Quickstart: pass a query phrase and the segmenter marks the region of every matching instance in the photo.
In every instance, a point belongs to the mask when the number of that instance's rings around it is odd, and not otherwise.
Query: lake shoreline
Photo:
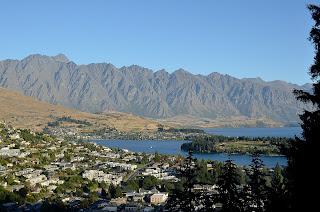
[[[154,154],[157,150],[159,154],[168,155],[178,155],[179,153],[186,157],[187,157],[188,153],[181,150],[180,145],[187,141],[179,141],[173,140],[169,141],[163,140],[158,141],[152,140],[92,140],[90,141],[101,145],[106,146],[110,148],[115,148],[126,149],[133,152],[144,152],[150,154]],[[199,160],[203,159],[207,161],[207,160],[218,161],[222,162],[228,160],[228,154],[222,153],[193,153],[193,157]],[[262,158],[267,168],[271,168],[275,167],[278,162],[282,166],[286,166],[287,162],[286,157],[278,156],[265,156],[261,155],[260,158]],[[242,166],[248,166],[252,160],[252,156],[246,155],[232,154],[231,158],[237,165]]]

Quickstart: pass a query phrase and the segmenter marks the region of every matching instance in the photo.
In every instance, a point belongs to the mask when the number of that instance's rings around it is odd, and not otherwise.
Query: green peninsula
[[[195,139],[191,142],[182,143],[181,148],[184,151],[188,151],[190,148],[193,152],[202,153],[219,153],[242,154],[252,155],[255,151],[262,155],[282,155],[282,146],[286,145],[290,138],[282,137],[248,137],[244,136],[238,137],[230,137],[219,135],[211,135],[213,136],[203,138],[200,137]]]

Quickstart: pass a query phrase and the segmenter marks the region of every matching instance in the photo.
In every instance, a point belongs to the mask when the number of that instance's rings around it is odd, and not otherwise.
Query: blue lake
[[[301,127],[278,127],[276,128],[212,128],[204,129],[205,132],[210,133],[216,135],[232,136],[233,137],[240,136],[261,137],[265,137],[269,136],[272,137],[288,137],[293,138],[296,134],[299,138],[302,131]]]
[[[178,155],[178,153],[185,155],[188,153],[181,151],[180,147],[182,143],[191,141],[178,141],[156,140],[92,140],[92,141],[107,147],[114,148],[127,149],[131,151],[140,152],[144,152],[153,154],[157,150],[160,154]],[[264,137],[268,136],[281,137],[294,137],[295,135],[299,136],[302,131],[300,127],[290,127],[286,128],[220,128],[205,129],[205,131],[212,134],[228,136],[239,136]],[[280,156],[260,156],[260,159],[262,159],[266,167],[274,167],[278,163],[282,166],[286,166],[287,162],[286,157]],[[194,153],[194,157],[200,160],[203,159],[207,160],[209,159],[213,161],[217,160],[222,162],[228,159],[228,154],[212,154]],[[247,155],[231,155],[231,159],[237,164],[241,166],[251,164],[252,157]]]

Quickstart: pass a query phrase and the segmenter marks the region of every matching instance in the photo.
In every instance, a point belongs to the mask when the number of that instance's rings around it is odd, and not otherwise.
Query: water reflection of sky
[[[288,137],[293,138],[296,134],[299,138],[302,131],[303,130],[299,127],[285,127],[281,128],[280,127],[276,128],[215,128],[203,129],[208,133],[210,133],[215,135],[234,136],[240,136],[261,137],[268,137],[266,136],[275,137]]]
[[[189,141],[179,141],[145,140],[92,140],[92,142],[95,142],[104,146],[109,146],[107,147],[114,148],[127,149],[131,151],[140,152],[144,152],[154,154],[156,150],[161,154],[178,155],[179,152],[184,155],[188,155],[180,149],[181,144]],[[195,157],[199,160],[203,159],[215,161],[216,160],[222,162],[228,159],[228,154],[206,154],[194,153],[194,157]],[[263,160],[266,167],[275,167],[277,161],[280,165],[285,166],[286,164],[286,157],[275,157],[261,156],[262,161]],[[247,155],[231,155],[231,159],[237,164],[241,166],[245,165],[247,166],[251,163],[252,157]]]

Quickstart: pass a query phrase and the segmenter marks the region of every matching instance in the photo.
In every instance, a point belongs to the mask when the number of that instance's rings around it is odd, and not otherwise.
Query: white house
[[[107,174],[102,171],[96,170],[87,170],[82,174],[83,178],[87,178],[87,179],[91,180],[95,179],[96,181],[101,182],[103,181],[107,183],[108,184],[112,184],[110,183],[116,184],[120,184],[123,178],[123,177],[118,175],[109,173]]]
[[[26,180],[26,182],[29,182],[32,186],[43,181],[47,180],[46,176],[44,175],[38,175],[40,176],[33,177]]]
[[[5,148],[0,149],[0,156],[6,156],[11,157],[18,156],[20,153],[20,149],[10,149],[7,147],[3,147]]]
[[[19,139],[20,138],[19,134],[15,133],[17,134],[13,134],[9,136],[11,139]]]
[[[41,182],[40,183],[41,186],[49,186],[51,184],[57,184],[58,183],[58,179],[56,179],[52,178],[52,179],[45,180]]]

